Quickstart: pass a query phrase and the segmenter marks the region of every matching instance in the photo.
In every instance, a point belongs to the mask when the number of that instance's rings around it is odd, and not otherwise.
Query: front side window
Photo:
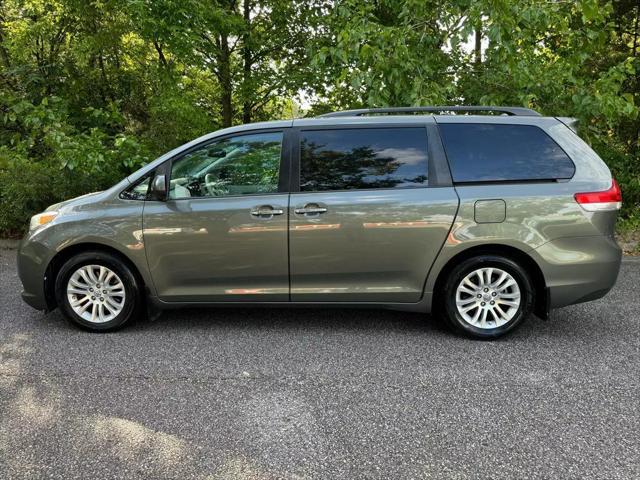
[[[301,131],[300,185],[301,191],[316,191],[381,188],[396,188],[422,186],[427,184],[428,159],[427,152],[427,134],[423,127],[409,128],[374,128]]]
[[[172,163],[169,195],[171,199],[197,197],[212,197],[260,194],[277,192],[283,132],[270,132],[235,136],[207,144],[190,152]]]
[[[489,124],[444,123],[439,126],[454,182],[551,180],[571,178],[575,171],[573,162],[554,140],[538,127],[526,125]]]

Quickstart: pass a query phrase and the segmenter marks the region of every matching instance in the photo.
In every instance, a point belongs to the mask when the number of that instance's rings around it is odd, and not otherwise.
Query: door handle
[[[268,217],[276,215],[283,215],[285,210],[281,209],[275,208],[269,205],[268,205],[261,206],[255,207],[250,211],[251,215],[259,217]]]
[[[321,214],[327,212],[327,208],[325,207],[316,206],[310,205],[306,205],[305,207],[301,208],[297,208],[293,211],[297,214]]]

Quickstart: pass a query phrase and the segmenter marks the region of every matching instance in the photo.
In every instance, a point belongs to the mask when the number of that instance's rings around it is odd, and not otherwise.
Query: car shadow
[[[222,329],[255,330],[300,330],[317,331],[321,330],[362,331],[366,330],[404,332],[449,332],[439,319],[430,315],[412,312],[402,312],[379,309],[332,308],[236,308],[223,307],[221,308],[186,308],[164,311],[156,319],[142,318],[128,329],[137,331],[201,329],[208,330]]]
[[[264,331],[301,332],[358,332],[435,335],[442,337],[465,338],[448,327],[444,320],[435,315],[412,312],[395,311],[382,309],[297,307],[289,308],[257,307],[253,308],[233,307],[184,307],[186,308],[164,310],[154,319],[143,314],[130,325],[114,332],[100,333],[100,335],[119,334],[140,334],[176,332],[205,332],[209,335],[218,331],[228,333],[234,331],[241,332]],[[58,309],[43,315],[38,322],[48,329],[84,332],[64,319]],[[533,316],[514,333],[493,341],[507,341],[517,336],[530,336],[536,328],[540,329],[540,323],[550,323]],[[485,341],[466,338],[473,341]]]

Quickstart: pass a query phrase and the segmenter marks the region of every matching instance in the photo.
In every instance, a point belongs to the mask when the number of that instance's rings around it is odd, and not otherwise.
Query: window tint
[[[301,158],[300,187],[302,191],[312,191],[423,186],[427,184],[427,139],[425,128],[380,128],[301,131]]]
[[[439,126],[454,180],[458,182],[563,179],[571,178],[575,170],[573,163],[563,150],[543,131],[536,126],[495,124],[440,124]]]
[[[274,132],[236,136],[208,144],[187,154],[172,164],[169,197],[174,198],[222,196],[259,194],[277,192],[282,140],[283,132]]]

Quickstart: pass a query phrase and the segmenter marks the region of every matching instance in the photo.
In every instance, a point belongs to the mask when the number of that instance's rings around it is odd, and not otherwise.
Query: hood
[[[59,210],[70,207],[73,207],[89,203],[91,203],[95,200],[99,199],[105,191],[100,191],[86,194],[61,202],[51,205],[44,210],[46,211]]]

